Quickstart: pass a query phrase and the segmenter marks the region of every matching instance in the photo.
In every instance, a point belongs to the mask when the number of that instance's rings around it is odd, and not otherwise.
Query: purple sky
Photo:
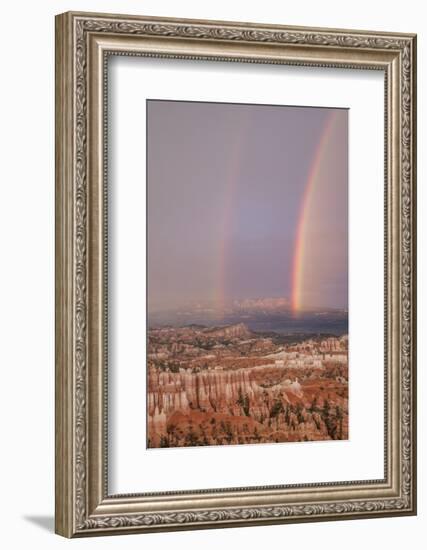
[[[311,167],[331,109],[163,101],[149,100],[147,104],[148,136],[148,281],[149,311],[178,307],[192,301],[212,301],[266,297],[290,297],[292,290],[292,265],[294,258],[296,233],[303,199]],[[307,249],[312,258],[307,291],[310,306],[347,307],[348,282],[347,247],[348,232],[347,147],[348,110],[336,110],[338,123],[325,149],[322,183],[312,200],[319,203],[311,207],[316,224],[311,224]]]

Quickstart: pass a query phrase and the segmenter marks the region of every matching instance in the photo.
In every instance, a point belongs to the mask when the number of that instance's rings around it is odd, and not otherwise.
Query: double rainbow
[[[310,212],[313,200],[314,191],[321,181],[321,170],[324,157],[333,133],[333,128],[336,117],[336,111],[331,110],[325,121],[323,129],[309,169],[304,192],[299,211],[291,270],[291,297],[290,302],[292,313],[297,314],[303,307],[304,282],[307,264],[307,231],[310,219]],[[243,148],[243,140],[240,133],[236,138],[231,148],[230,163],[228,175],[227,190],[224,203],[223,215],[220,221],[220,233],[218,253],[218,282],[215,302],[217,310],[223,312],[226,306],[227,296],[227,260],[231,226],[233,217],[233,209],[238,181],[241,169],[241,160]],[[244,122],[243,137],[248,130],[248,117]]]

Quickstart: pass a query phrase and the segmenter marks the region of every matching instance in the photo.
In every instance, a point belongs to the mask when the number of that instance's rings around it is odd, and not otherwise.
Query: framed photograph
[[[416,514],[415,207],[416,36],[408,34],[307,28],[68,12],[56,17],[56,533],[68,537],[406,515]]]

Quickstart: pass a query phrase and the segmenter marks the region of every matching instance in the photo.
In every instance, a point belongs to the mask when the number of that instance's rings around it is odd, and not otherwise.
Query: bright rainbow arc
[[[310,204],[316,184],[320,180],[319,175],[325,150],[332,133],[332,128],[335,118],[335,111],[332,111],[326,122],[306,180],[306,185],[301,205],[297,226],[292,266],[291,301],[291,308],[294,314],[298,313],[301,309],[302,305],[302,299],[304,275],[304,266],[306,243],[306,234],[309,217]]]

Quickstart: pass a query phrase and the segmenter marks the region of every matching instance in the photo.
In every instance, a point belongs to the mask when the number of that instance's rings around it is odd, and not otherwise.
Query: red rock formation
[[[305,396],[301,384],[296,380],[286,379],[267,388],[261,386],[256,380],[272,370],[269,366],[229,371],[213,370],[199,372],[181,371],[177,373],[161,372],[155,369],[150,369],[148,384],[148,417],[149,435],[154,447],[168,431],[168,426],[176,426],[178,415],[181,415],[180,426],[185,432],[192,423],[191,419],[201,414],[204,422],[208,422],[220,415],[234,428],[236,433],[228,436],[228,443],[244,442],[246,436],[242,431],[242,426],[247,425],[254,432],[256,426],[260,441],[295,441],[329,439],[328,431],[324,421],[319,413],[307,412],[313,397],[312,389]],[[212,425],[197,432],[197,438],[203,435],[206,444],[216,444],[212,432]],[[298,415],[293,409],[287,416],[284,412],[286,407],[300,407]],[[280,413],[274,413],[275,406]],[[323,407],[323,400],[318,403]]]
[[[252,333],[243,322],[238,324],[232,325],[210,329],[205,331],[204,334],[211,337],[218,338],[249,338],[254,335]]]
[[[154,330],[150,333],[147,394],[148,442],[149,447],[209,445],[336,439],[348,439],[348,398],[347,337],[320,340],[310,339],[284,346],[253,334],[242,324],[212,328],[193,326],[177,328],[167,327]],[[277,357],[281,358],[280,364],[276,364]]]

